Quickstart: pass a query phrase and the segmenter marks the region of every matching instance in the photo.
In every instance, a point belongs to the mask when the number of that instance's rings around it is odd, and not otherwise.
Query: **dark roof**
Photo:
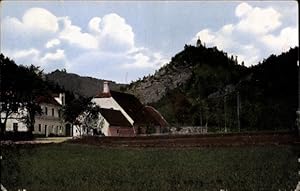
[[[132,126],[128,120],[126,118],[121,112],[122,111],[117,110],[109,109],[100,108],[100,112],[101,114],[111,126],[129,127],[133,127]]]
[[[159,122],[152,117],[145,108],[144,106],[134,95],[120,92],[112,91],[110,91],[111,96],[115,99],[115,100],[125,111],[133,120],[134,121],[134,125],[150,125],[148,124],[156,125],[160,125]]]
[[[53,104],[51,105],[61,106],[53,97],[49,96],[40,96],[36,98],[36,102],[40,104],[42,103]]]
[[[144,124],[146,119],[144,114],[143,112],[143,108],[144,106],[142,104],[134,95],[120,92],[112,91],[111,90],[111,94],[112,96],[115,100],[125,111],[133,120],[136,125],[139,124]]]

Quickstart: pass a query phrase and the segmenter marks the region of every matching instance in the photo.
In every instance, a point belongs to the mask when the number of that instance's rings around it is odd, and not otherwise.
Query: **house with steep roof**
[[[104,82],[103,91],[94,97],[92,100],[95,104],[104,109],[108,109],[111,111],[119,111],[118,113],[123,115],[131,125],[134,134],[155,133],[159,133],[163,131],[163,129],[167,128],[168,124],[161,114],[156,110],[152,107],[148,106],[144,106],[134,95],[126,93],[114,91],[110,91],[109,87],[108,82]],[[105,135],[109,135],[108,130],[104,128],[102,131]],[[126,134],[121,134],[124,135]]]

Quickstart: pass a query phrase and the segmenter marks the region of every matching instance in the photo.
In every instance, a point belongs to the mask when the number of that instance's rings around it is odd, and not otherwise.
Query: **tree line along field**
[[[300,167],[297,160],[300,149],[297,145],[282,145],[230,147],[194,148],[123,148],[119,147],[113,148],[104,148],[90,145],[63,143],[61,144],[33,145],[1,145],[2,154],[1,169],[1,184],[9,190],[25,189],[30,190],[218,190],[222,189],[233,190],[294,190],[299,180],[298,171]]]

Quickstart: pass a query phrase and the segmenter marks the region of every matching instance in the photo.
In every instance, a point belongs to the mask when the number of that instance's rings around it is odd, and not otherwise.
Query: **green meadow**
[[[71,144],[65,143],[61,144],[35,145],[19,145],[1,146],[2,159],[1,164],[1,184],[9,190],[25,189],[29,191],[38,190],[108,190],[126,190],[130,191],[137,190],[222,190],[294,190],[300,178],[298,174],[300,167],[297,157],[300,152],[300,148],[291,145],[281,146],[259,146],[237,147],[195,148],[115,148],[103,148],[89,145]]]

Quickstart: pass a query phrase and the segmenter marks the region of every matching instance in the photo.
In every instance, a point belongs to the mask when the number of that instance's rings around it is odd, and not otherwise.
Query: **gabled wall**
[[[105,136],[109,136],[109,124],[105,118],[100,114],[99,116],[99,120],[98,125],[97,127],[101,129],[101,131]]]
[[[18,113],[13,113],[7,118],[6,127],[6,131],[14,131],[13,127],[14,125],[14,123],[16,123],[18,127],[17,131],[24,132],[28,131],[28,129],[26,125],[21,119],[27,116],[27,110],[23,109],[18,109]],[[1,120],[5,121],[4,120],[5,114],[3,113],[1,113]]]
[[[62,116],[59,116],[59,111],[61,108],[61,106],[50,104],[41,104],[42,114],[35,117],[34,134],[39,134],[47,136],[51,134],[61,136],[66,135],[65,126],[65,125],[62,119]],[[45,109],[47,106],[47,114],[45,113]],[[52,115],[52,109],[54,109],[54,115]]]

